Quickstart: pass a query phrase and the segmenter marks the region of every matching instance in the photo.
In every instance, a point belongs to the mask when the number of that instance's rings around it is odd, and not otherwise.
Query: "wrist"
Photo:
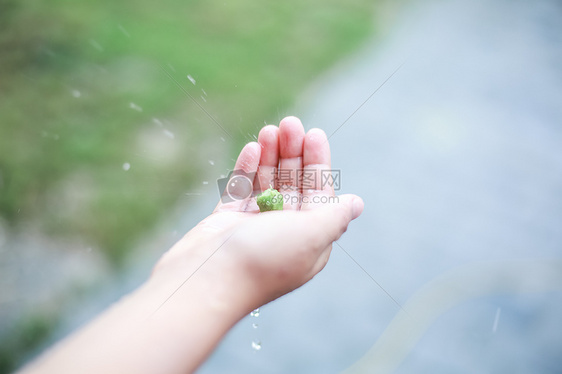
[[[193,250],[189,259],[184,256],[176,258],[164,258],[164,263],[158,265],[156,270],[149,279],[137,292],[150,296],[153,310],[149,312],[150,318],[158,319],[158,315],[165,315],[176,314],[184,316],[188,313],[198,313],[202,315],[211,315],[223,321],[227,321],[230,327],[259,305],[255,286],[241,268],[236,266],[237,262],[221,253],[199,255]]]

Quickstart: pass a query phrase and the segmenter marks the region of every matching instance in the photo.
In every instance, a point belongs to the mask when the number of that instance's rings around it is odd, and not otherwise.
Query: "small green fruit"
[[[258,196],[256,200],[261,212],[276,210],[283,210],[283,198],[282,194],[273,188],[269,188]]]

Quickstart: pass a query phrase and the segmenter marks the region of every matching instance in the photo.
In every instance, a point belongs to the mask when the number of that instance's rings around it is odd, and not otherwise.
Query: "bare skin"
[[[345,232],[350,221],[358,217],[363,209],[363,201],[355,195],[342,195],[326,204],[315,201],[315,197],[334,197],[333,187],[316,182],[304,181],[298,170],[329,170],[331,166],[329,144],[323,130],[313,129],[306,133],[299,119],[287,116],[278,127],[270,125],[260,131],[258,143],[249,143],[242,149],[235,167],[256,175],[254,185],[265,191],[270,185],[294,198],[286,202],[284,210],[260,213],[253,198],[218,204],[213,213],[191,230],[159,260],[147,282],[131,294],[125,297],[92,322],[60,343],[22,371],[26,373],[192,373],[201,365],[232,326],[251,311],[301,286],[317,274],[327,263],[333,242]],[[276,168],[296,171],[280,176]],[[294,174],[292,178],[285,178],[288,174]]]

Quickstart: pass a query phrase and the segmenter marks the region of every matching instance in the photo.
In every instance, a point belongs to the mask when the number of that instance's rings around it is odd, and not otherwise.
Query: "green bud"
[[[256,200],[261,212],[276,210],[283,210],[283,198],[282,194],[273,188],[269,188],[258,196]]]

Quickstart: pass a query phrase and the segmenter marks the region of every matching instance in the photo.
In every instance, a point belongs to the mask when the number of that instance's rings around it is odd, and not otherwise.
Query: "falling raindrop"
[[[250,316],[255,317],[259,317],[260,313],[260,309],[258,308],[254,310],[250,313]]]
[[[163,132],[165,135],[171,139],[174,139],[175,137],[174,133],[173,133],[170,131],[166,129],[164,129]]]
[[[202,184],[204,185],[208,185],[209,182],[207,181],[203,181]]]
[[[71,91],[72,96],[76,98],[82,97],[81,96],[81,92],[78,90],[75,89]]]
[[[131,166],[130,163],[126,162],[122,165],[123,170],[126,171],[130,170]]]
[[[203,89],[201,89],[201,90],[205,96],[208,96],[205,90]]]
[[[204,96],[200,96],[202,100],[206,103],[207,101],[205,97]]]
[[[163,125],[162,121],[161,121],[157,118],[152,118],[152,120],[157,126],[162,127],[163,127]]]
[[[118,27],[123,34],[127,37],[130,38],[130,35],[126,29],[120,24],[119,23]]]
[[[144,110],[141,107],[136,104],[132,102],[130,102],[129,106],[130,108],[139,112],[141,112]]]
[[[253,323],[252,326],[255,330],[256,329],[260,326],[256,323]]]
[[[501,308],[499,306],[496,311],[496,312],[493,324],[492,332],[495,333],[496,333],[500,316],[501,312]]]
[[[213,166],[215,165],[215,162],[213,160],[209,160],[209,164]]]
[[[187,77],[193,85],[196,85],[196,81],[192,76],[188,74]]]
[[[96,40],[92,39],[89,40],[90,45],[100,52],[103,52],[103,48]]]
[[[253,350],[257,351],[261,350],[262,346],[261,347],[261,342],[257,341],[252,341],[251,345]]]

